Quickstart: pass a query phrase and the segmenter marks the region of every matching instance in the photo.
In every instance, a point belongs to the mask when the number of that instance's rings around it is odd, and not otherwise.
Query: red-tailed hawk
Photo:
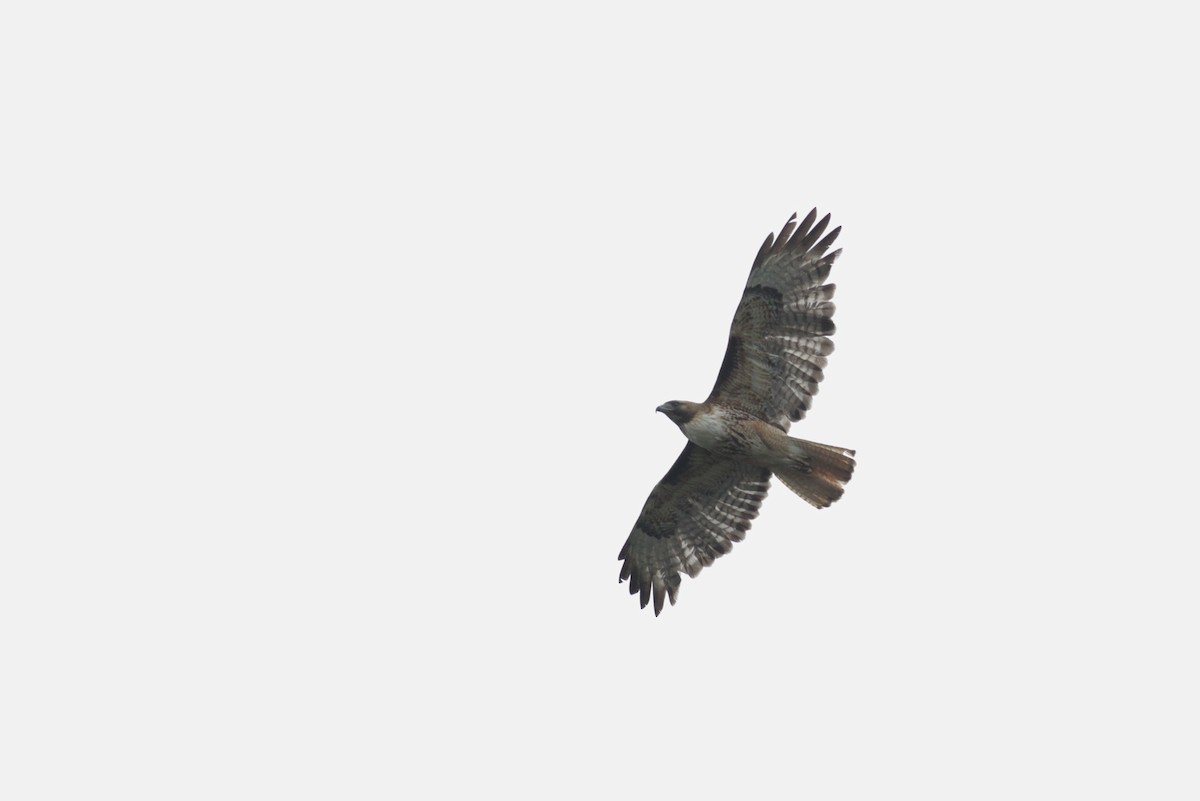
[[[643,609],[653,596],[655,616],[660,613],[667,597],[675,605],[682,573],[693,577],[744,538],[766,494],[773,474],[801,498],[819,509],[839,499],[855,468],[854,451],[786,436],[790,423],[804,417],[818,389],[832,344],[835,285],[823,283],[841,250],[826,254],[839,234],[840,226],[821,239],[829,223],[829,214],[818,222],[815,208],[798,225],[794,213],[776,238],[769,234],[756,257],[731,326],[726,354],[712,391],[705,402],[670,401],[656,408],[679,426],[689,441],[674,464],[653,490],[618,558],[623,560],[619,581],[630,580],[630,594],[639,594]]]

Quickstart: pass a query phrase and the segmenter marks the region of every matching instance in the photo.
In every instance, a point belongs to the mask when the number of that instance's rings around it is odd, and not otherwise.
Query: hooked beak
[[[665,414],[667,411],[666,405],[661,405],[656,408],[655,412],[660,412]]]

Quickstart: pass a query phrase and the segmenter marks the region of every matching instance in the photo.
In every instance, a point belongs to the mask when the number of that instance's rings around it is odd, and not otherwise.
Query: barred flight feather
[[[656,614],[661,612],[664,599],[674,603],[680,571],[693,577],[719,556],[730,551],[734,543],[742,540],[758,512],[769,486],[770,471],[764,468],[723,459],[689,442],[677,461],[685,463],[692,480],[679,484],[667,480],[671,472],[654,488],[618,558],[624,560],[620,574],[621,580],[630,580],[630,594],[640,594],[643,607],[653,600]]]
[[[821,239],[829,221],[829,214],[818,220],[815,208],[799,223],[792,214],[777,238],[768,237],[752,265],[741,303],[735,313],[725,362],[707,402],[735,406],[786,431],[791,422],[802,418],[810,407],[833,344],[827,337],[835,332],[833,297],[836,285],[823,283],[841,250],[824,255],[840,231],[840,226]]]

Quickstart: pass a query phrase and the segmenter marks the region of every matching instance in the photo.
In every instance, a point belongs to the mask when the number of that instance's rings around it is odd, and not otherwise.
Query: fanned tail
[[[808,468],[777,467],[774,472],[784,485],[816,508],[826,508],[843,496],[845,484],[851,479],[855,467],[854,450],[826,445],[790,437],[798,449],[802,448]]]

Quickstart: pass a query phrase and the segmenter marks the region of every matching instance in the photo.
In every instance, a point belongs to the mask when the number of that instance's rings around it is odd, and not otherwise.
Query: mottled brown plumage
[[[743,538],[766,495],[772,473],[807,502],[822,509],[840,498],[855,466],[854,451],[786,436],[791,423],[806,416],[833,347],[834,284],[823,284],[841,250],[826,253],[841,231],[838,227],[822,238],[830,220],[828,214],[818,222],[815,208],[799,224],[793,214],[776,238],[769,234],[756,257],[732,323],[726,353],[713,388],[706,402],[670,401],[658,407],[690,440],[679,457],[650,495],[618,558],[623,561],[619,580],[630,582],[630,594],[638,594],[643,608],[653,599],[656,616],[667,598],[675,604],[682,572],[692,577]]]

